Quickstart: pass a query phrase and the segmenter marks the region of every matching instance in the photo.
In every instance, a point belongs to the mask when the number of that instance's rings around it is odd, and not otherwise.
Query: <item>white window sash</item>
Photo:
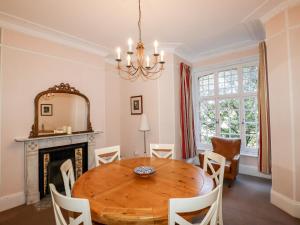
[[[205,150],[212,149],[211,143],[201,143],[201,122],[199,118],[200,116],[200,102],[208,100],[214,100],[216,108],[216,119],[220,122],[220,112],[219,101],[226,99],[234,98],[239,100],[240,132],[240,136],[242,140],[242,145],[241,154],[244,155],[253,156],[257,157],[258,149],[253,149],[246,147],[245,119],[244,104],[244,98],[249,97],[257,97],[257,92],[252,92],[244,93],[243,88],[243,70],[242,72],[243,67],[252,66],[258,66],[258,60],[256,56],[250,60],[246,58],[244,63],[243,60],[240,60],[235,63],[234,62],[230,65],[223,65],[208,69],[209,70],[195,71],[193,73],[193,93],[194,113],[195,117],[194,122],[196,140],[196,144],[199,150]],[[232,94],[219,95],[218,73],[222,71],[230,70],[231,69],[237,69],[238,73],[238,93]],[[214,96],[200,96],[199,79],[203,76],[209,75],[210,74],[214,74]],[[216,125],[216,136],[220,135],[221,129],[220,123]],[[256,140],[258,141],[259,136]]]

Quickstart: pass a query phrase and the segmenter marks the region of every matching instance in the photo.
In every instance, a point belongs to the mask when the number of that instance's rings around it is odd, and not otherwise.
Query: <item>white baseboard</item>
[[[271,179],[271,175],[267,175],[259,172],[257,167],[256,166],[252,166],[241,164],[239,166],[239,173],[242,174],[253,176],[269,179]]]
[[[21,205],[25,203],[25,196],[24,192],[20,192],[16,193],[0,197],[0,212],[1,212],[8,209],[13,208],[17,206]]]
[[[275,191],[272,188],[271,193],[271,203],[289,214],[294,217],[299,218],[300,218],[300,202],[299,202],[288,197],[280,193]]]

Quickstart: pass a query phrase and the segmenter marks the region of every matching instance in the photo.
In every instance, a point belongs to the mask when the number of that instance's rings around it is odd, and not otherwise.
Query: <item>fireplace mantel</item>
[[[74,134],[69,134],[69,135],[67,134],[51,136],[39,137],[35,138],[23,137],[16,137],[15,140],[17,142],[23,142],[34,141],[48,139],[48,140],[51,139],[64,138],[68,137],[85,136],[89,134],[99,134],[104,132],[102,131],[92,131],[94,132],[89,132]]]
[[[66,135],[62,135],[43,137],[34,138],[20,137],[16,137],[15,140],[17,142],[24,142],[25,160],[25,179],[26,183],[25,186],[26,204],[32,204],[38,202],[40,199],[39,186],[38,163],[38,157],[39,149],[61,146],[87,142],[88,144],[88,169],[92,168],[94,165],[94,151],[96,143],[95,142],[95,136],[104,132],[100,131],[95,131],[93,132],[82,133]]]

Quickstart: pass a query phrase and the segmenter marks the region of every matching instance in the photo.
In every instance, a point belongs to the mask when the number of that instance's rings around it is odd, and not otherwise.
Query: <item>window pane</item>
[[[245,143],[247,148],[251,148],[256,149],[258,148],[258,140],[259,130],[258,119],[258,115],[257,98],[255,97],[247,97],[245,98],[244,99],[244,116],[245,124],[244,122],[245,128]]]
[[[258,71],[258,67],[256,66],[246,66],[248,67],[243,67],[243,88],[244,92],[255,92],[257,91],[257,87]]]
[[[199,84],[200,92],[200,96],[213,96],[214,94],[214,74],[208,74],[210,75],[206,75],[199,78]]]
[[[239,100],[237,99],[225,99],[220,101],[219,100],[220,114],[220,118],[221,136],[227,138],[235,138],[240,136],[240,113]]]
[[[216,134],[216,120],[215,101],[213,100],[210,100],[206,101],[202,101],[200,105],[200,125],[201,123],[200,132],[200,139],[201,143],[210,143],[210,138]]]
[[[246,145],[249,149],[250,148],[256,149],[257,147],[257,135],[247,135],[246,138]]]
[[[238,93],[238,76],[237,69],[232,69],[230,70],[222,71],[218,73],[219,95],[233,94]]]

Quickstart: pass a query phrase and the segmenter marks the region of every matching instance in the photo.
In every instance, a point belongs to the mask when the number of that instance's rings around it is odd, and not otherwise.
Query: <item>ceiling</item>
[[[252,45],[260,39],[264,32],[258,21],[261,17],[284,1],[283,0],[172,0],[142,0],[142,37],[146,45],[150,45],[156,38],[164,46],[176,47],[178,52],[191,60],[210,54],[233,48]],[[137,41],[138,33],[137,29],[138,9],[138,0],[132,0],[11,0],[0,0],[0,10],[3,15],[17,17],[35,25],[41,25],[50,29],[54,32],[61,32],[89,42],[106,51],[112,53],[117,46],[125,47],[128,36]]]

